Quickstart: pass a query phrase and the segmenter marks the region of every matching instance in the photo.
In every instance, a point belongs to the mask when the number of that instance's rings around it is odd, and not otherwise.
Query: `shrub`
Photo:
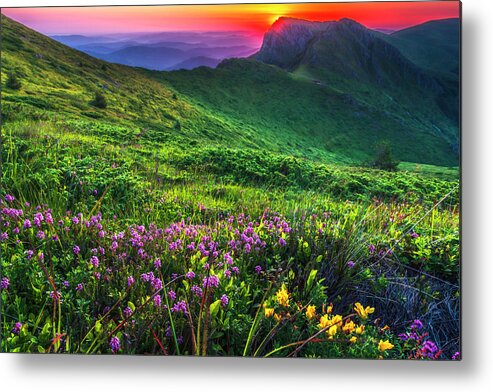
[[[21,83],[19,79],[17,77],[15,73],[11,72],[8,75],[8,77],[6,83],[6,87],[7,87],[14,90],[19,90],[21,87]]]
[[[376,155],[375,159],[370,166],[383,170],[392,171],[396,171],[399,161],[395,160],[393,156],[391,147],[388,142],[382,142],[377,146],[376,151]]]
[[[94,98],[91,102],[91,106],[92,105],[98,108],[105,109],[107,106],[107,102],[105,97],[101,92],[97,91],[94,96]]]

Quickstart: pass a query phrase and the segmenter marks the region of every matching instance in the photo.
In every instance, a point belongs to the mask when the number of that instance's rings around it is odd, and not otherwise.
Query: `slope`
[[[348,92],[254,60],[224,60],[215,71],[204,67],[192,71],[156,72],[107,63],[76,51],[2,16],[2,84],[10,71],[14,71],[23,83],[20,90],[4,89],[2,113],[6,120],[25,117],[86,119],[90,127],[100,124],[114,124],[132,130],[121,137],[121,143],[148,141],[162,145],[173,145],[181,149],[196,146],[226,146],[237,149],[252,148],[301,157],[323,162],[359,163],[372,157],[377,143],[383,140],[391,141],[397,158],[407,161],[452,166],[458,162],[449,142],[433,128],[433,121],[426,122],[381,93],[376,101],[361,99],[364,93],[355,89]],[[89,104],[97,90],[103,91],[108,101],[107,109],[99,109]],[[103,126],[104,132],[114,132]]]
[[[455,18],[450,19],[438,20],[431,21],[389,34],[389,41],[400,50],[404,55],[417,64],[422,67],[437,72],[442,72],[451,74],[457,77],[459,72],[460,36],[460,20]]]
[[[98,124],[108,124],[128,128],[131,136],[127,132],[121,143],[140,142],[142,137],[149,141],[184,146],[188,144],[204,143],[214,145],[222,143],[226,140],[233,141],[239,147],[252,145],[248,139],[237,133],[235,129],[224,121],[198,107],[193,105],[167,84],[147,77],[142,70],[121,65],[107,63],[75,50],[30,29],[2,15],[1,19],[2,29],[2,116],[4,122],[19,119],[74,119],[85,122],[85,128],[96,128]],[[108,104],[106,109],[99,109],[90,104],[96,91],[101,91],[106,98]],[[4,85],[10,73],[15,73],[23,86],[18,90],[11,89]]]

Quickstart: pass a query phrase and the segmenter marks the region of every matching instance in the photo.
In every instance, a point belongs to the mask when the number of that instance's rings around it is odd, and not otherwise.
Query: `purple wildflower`
[[[171,309],[171,312],[181,312],[185,314],[187,313],[187,308],[186,303],[184,300],[180,300],[182,301],[178,301]]]
[[[76,290],[80,292],[81,291],[82,291],[84,287],[82,283],[79,283],[78,285],[77,283]]]
[[[68,281],[64,281],[63,284],[65,288],[66,286],[66,288],[70,287],[70,285]]]
[[[176,293],[172,290],[171,289],[168,293],[168,295],[173,302],[176,298]]]
[[[3,277],[0,282],[0,289],[3,290],[7,290],[9,287],[10,283],[8,278],[7,277]]]
[[[19,334],[22,327],[22,323],[18,322],[17,321],[14,325],[14,326],[11,331],[12,334],[17,335]]]
[[[192,271],[190,271],[186,273],[185,276],[187,279],[191,279],[190,280],[195,278],[195,273]]]
[[[399,339],[403,341],[407,341],[409,338],[408,334],[404,333],[402,333],[398,335]]]
[[[57,291],[51,291],[50,293],[50,297],[56,301],[60,301],[61,297],[61,293],[60,293]]]
[[[285,239],[281,237],[279,240],[279,243],[281,247],[287,246],[285,245],[287,244]]]
[[[220,299],[221,303],[222,308],[223,307],[226,307],[228,304],[229,303],[229,299],[227,295],[225,294],[223,294]]]
[[[219,280],[217,276],[215,275],[210,275],[212,276],[204,277],[203,282],[203,286],[204,288],[209,287],[213,287],[217,288],[219,284]]]
[[[422,329],[423,327],[423,325],[421,321],[417,319],[416,320],[415,319],[411,325],[411,329],[418,330]]]
[[[151,286],[152,286],[154,290],[160,290],[163,286],[163,284],[161,280],[157,278],[156,278],[151,281]]]
[[[353,261],[349,261],[348,260],[347,265],[349,268],[353,268],[355,266],[355,262]]]
[[[125,318],[127,318],[131,316],[133,312],[131,308],[130,307],[126,307],[123,311],[123,314]]]
[[[260,265],[256,265],[254,269],[256,274],[260,274],[262,271],[262,267]]]
[[[23,228],[26,229],[30,228],[32,227],[31,222],[29,219],[25,219],[23,224]]]
[[[114,354],[120,350],[120,341],[118,337],[112,337],[109,344],[110,347]]]
[[[421,350],[423,354],[430,358],[434,358],[436,353],[438,352],[438,348],[435,343],[429,340],[428,340],[426,341],[425,341]]]
[[[191,292],[195,295],[199,297],[202,297],[202,290],[199,286],[195,285],[194,284],[191,288]]]
[[[92,256],[91,259],[91,263],[93,266],[93,267],[97,268],[99,265],[99,260],[97,256]]]
[[[154,304],[156,307],[160,307],[161,305],[161,296],[157,295],[153,298]]]
[[[5,200],[10,203],[11,201],[12,203],[15,199],[12,195],[8,194],[5,196]]]
[[[452,360],[459,360],[461,359],[461,355],[460,352],[455,352],[452,357]]]
[[[135,282],[135,278],[134,280],[133,276],[129,276],[127,279],[127,285],[128,287],[132,286]]]

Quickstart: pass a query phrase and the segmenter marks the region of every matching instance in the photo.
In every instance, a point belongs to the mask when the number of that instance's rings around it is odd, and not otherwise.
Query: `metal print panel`
[[[0,234],[1,264],[1,352],[331,358],[460,360],[460,2],[454,1],[431,2],[374,2],[91,7],[3,8],[1,19],[1,83],[2,151]]]

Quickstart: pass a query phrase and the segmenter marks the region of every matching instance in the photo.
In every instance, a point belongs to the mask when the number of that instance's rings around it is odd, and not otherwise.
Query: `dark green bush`
[[[378,169],[390,171],[396,171],[398,166],[400,162],[394,159],[392,152],[391,145],[387,142],[383,142],[377,145],[376,151],[376,155],[375,159],[372,163],[371,166]]]
[[[8,75],[8,77],[6,83],[6,87],[15,90],[19,90],[21,87],[21,83],[20,81],[14,72],[10,72]]]
[[[105,97],[101,92],[97,91],[94,96],[94,98],[91,102],[91,105],[95,106],[95,107],[103,109],[107,108],[107,101]]]

